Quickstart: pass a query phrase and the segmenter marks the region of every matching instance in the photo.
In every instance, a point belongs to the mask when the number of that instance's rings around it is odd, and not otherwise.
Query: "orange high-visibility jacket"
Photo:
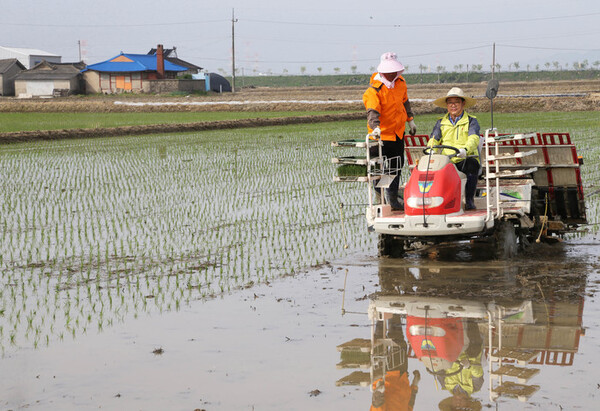
[[[371,406],[370,411],[411,411],[413,410],[417,389],[416,385],[410,385],[408,375],[405,371],[402,375],[399,371],[391,371],[386,373],[385,384],[385,401],[383,406],[379,407]],[[377,384],[380,380],[374,382],[373,389],[376,389]]]
[[[394,88],[390,89],[380,81],[375,79],[376,73],[371,76],[369,88],[364,92],[363,97],[364,105],[368,113],[371,110],[375,111],[375,121],[369,121],[367,126],[370,134],[376,126],[380,127],[382,140],[394,141],[396,137],[403,138],[405,127],[405,123],[413,119],[412,113],[407,113],[405,105],[408,101],[407,87],[404,78],[400,75],[395,81]]]

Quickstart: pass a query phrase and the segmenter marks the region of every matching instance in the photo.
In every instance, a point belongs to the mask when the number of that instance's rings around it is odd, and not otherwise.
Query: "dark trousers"
[[[465,189],[465,197],[467,209],[475,208],[474,202],[474,197],[476,193],[476,188],[478,177],[480,165],[478,161],[475,158],[469,157],[455,164],[458,170],[466,174],[467,179]]]
[[[458,170],[466,174],[467,176],[471,174],[477,176],[479,172],[480,164],[474,157],[469,157],[455,164]]]
[[[394,157],[398,157],[399,162],[398,167],[399,169],[403,167],[404,163],[404,140],[396,136],[395,141],[382,140],[383,145],[382,148],[382,155],[389,159]],[[398,175],[392,182],[389,187],[390,192],[398,192],[400,172],[398,170]],[[379,154],[377,145],[370,148],[370,154],[371,158],[377,157]],[[396,166],[396,162],[392,166]]]

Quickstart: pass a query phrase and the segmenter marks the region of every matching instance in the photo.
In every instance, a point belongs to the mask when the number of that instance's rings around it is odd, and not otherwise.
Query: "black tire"
[[[405,252],[404,248],[405,244],[404,240],[396,238],[395,236],[387,234],[379,234],[378,247],[378,255],[381,257],[402,258],[404,256]]]
[[[494,234],[494,242],[496,259],[511,259],[516,256],[518,249],[518,244],[516,231],[512,222],[508,221],[499,221],[497,224]]]

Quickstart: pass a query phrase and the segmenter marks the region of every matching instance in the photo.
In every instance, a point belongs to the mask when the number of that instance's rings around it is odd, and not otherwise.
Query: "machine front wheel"
[[[388,234],[379,234],[378,245],[378,255],[381,257],[402,258],[405,253],[404,247],[405,245],[405,241],[396,237],[396,236]]]
[[[501,259],[510,259],[516,256],[518,249],[517,235],[513,223],[509,221],[499,221],[494,234],[494,242],[496,258]]]

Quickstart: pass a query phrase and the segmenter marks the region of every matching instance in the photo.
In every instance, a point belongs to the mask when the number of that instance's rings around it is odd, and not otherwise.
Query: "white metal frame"
[[[480,161],[485,161],[486,201],[487,213],[486,218],[486,222],[495,219],[503,218],[504,212],[500,198],[500,178],[522,176],[537,171],[537,167],[509,172],[500,173],[500,160],[521,158],[535,154],[538,150],[501,155],[499,151],[500,146],[499,142],[510,140],[519,140],[527,138],[535,137],[537,133],[517,134],[499,136],[498,129],[493,129],[486,129],[484,137],[484,147],[485,159],[480,158]],[[494,184],[496,191],[495,204],[491,204],[491,199],[490,180],[494,180]],[[490,145],[493,145],[493,154],[489,155],[490,150]],[[493,162],[493,171],[491,171],[490,162]],[[494,134],[490,138],[490,133]]]

